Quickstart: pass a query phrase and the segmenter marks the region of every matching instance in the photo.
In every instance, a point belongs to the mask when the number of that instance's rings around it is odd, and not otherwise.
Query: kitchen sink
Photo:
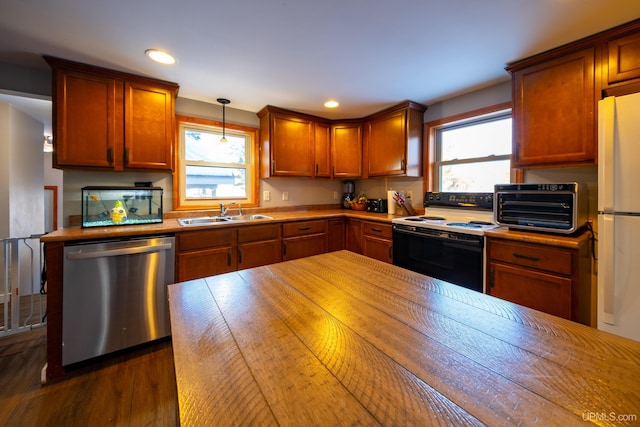
[[[220,223],[239,222],[247,222],[259,220],[263,220],[274,219],[270,216],[259,214],[253,214],[251,215],[221,216],[215,216],[191,218],[183,218],[177,220],[180,226],[185,226],[204,225],[208,225]]]
[[[177,220],[179,224],[183,226],[192,225],[202,225],[229,222],[229,217],[198,217],[196,218],[185,218]]]
[[[265,215],[259,214],[254,214],[252,215],[242,215],[232,216],[228,217],[230,221],[247,221],[262,220],[273,219],[273,217]]]

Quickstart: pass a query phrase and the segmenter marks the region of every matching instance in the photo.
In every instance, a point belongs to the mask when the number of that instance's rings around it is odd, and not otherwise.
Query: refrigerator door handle
[[[599,262],[598,275],[603,275],[598,279],[602,302],[600,315],[603,322],[611,325],[615,325],[615,244],[614,235],[615,221],[613,216],[609,215],[601,215],[602,222],[599,226],[601,230],[599,245]]]
[[[605,213],[612,212],[614,208],[613,204],[614,188],[614,154],[616,101],[615,97],[611,96],[603,99],[598,102],[598,117],[599,117],[598,130],[598,211]]]

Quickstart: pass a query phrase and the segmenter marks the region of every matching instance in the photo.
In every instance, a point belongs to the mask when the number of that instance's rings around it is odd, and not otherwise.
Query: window
[[[494,184],[511,182],[511,172],[510,163],[512,140],[511,110],[502,105],[426,124],[432,153],[432,187],[435,191],[458,192],[494,192]]]
[[[214,121],[177,116],[178,128],[178,169],[174,175],[174,188],[178,188],[178,196],[174,204],[174,209],[215,208],[221,203],[227,203],[232,200],[247,206],[255,205],[257,198],[255,194],[257,190],[257,129],[230,124],[225,124],[225,136],[228,143],[219,143],[222,136],[222,124]]]

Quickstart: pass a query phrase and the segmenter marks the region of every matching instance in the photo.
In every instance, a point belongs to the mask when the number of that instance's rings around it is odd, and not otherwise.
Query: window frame
[[[498,117],[508,112],[510,113],[513,121],[513,111],[511,102],[506,102],[443,118],[425,123],[424,133],[426,140],[425,146],[424,177],[423,188],[427,191],[439,191],[439,165],[453,162],[437,162],[437,132],[444,128],[467,123],[482,122],[493,117]],[[522,182],[522,172],[512,167],[510,169],[511,182]],[[513,145],[513,140],[511,154],[503,156],[493,156],[492,159],[497,160],[509,158],[512,161]],[[460,160],[455,162],[455,164],[460,164],[469,162],[473,163],[477,162],[476,158],[469,160]]]
[[[182,125],[192,125],[209,128],[213,131],[222,131],[223,123],[214,120],[180,115],[176,115],[176,123],[175,154],[175,170],[173,174],[173,210],[217,209],[221,203],[227,204],[231,201],[235,201],[247,207],[254,207],[259,206],[259,143],[258,139],[259,129],[252,127],[224,122],[225,129],[246,134],[250,139],[250,152],[246,156],[247,171],[251,172],[251,178],[247,180],[247,197],[230,199],[186,199],[185,189],[183,187],[186,182],[186,162],[184,158],[184,151],[182,129]]]

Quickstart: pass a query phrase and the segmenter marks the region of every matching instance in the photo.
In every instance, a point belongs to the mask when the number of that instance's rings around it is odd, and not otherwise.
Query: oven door
[[[483,293],[483,255],[484,237],[448,232],[436,232],[431,230],[395,224],[393,230],[393,264],[425,275],[453,283]]]

